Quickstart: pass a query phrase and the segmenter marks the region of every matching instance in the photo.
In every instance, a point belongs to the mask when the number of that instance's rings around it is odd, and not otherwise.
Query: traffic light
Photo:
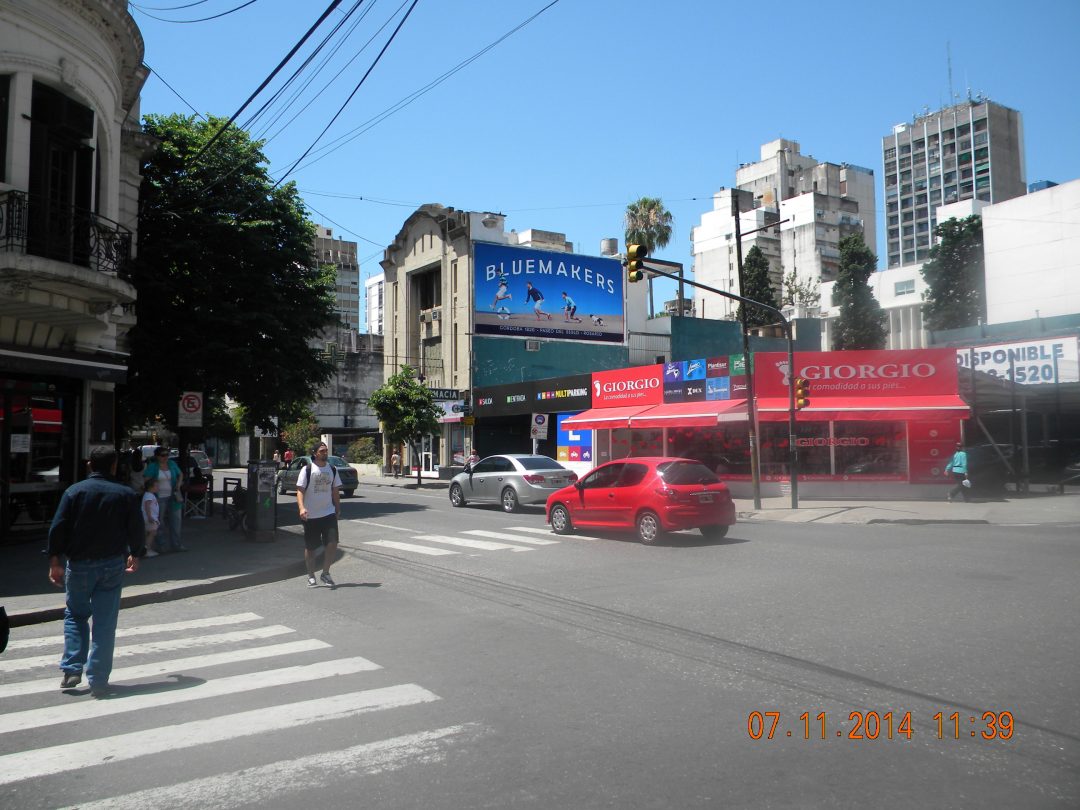
[[[626,258],[622,261],[627,271],[627,280],[632,283],[640,281],[644,278],[644,260],[648,255],[648,250],[644,245],[627,245],[627,249]]]
[[[808,379],[799,377],[794,380],[795,390],[795,408],[799,410],[810,406],[809,392],[810,392]]]

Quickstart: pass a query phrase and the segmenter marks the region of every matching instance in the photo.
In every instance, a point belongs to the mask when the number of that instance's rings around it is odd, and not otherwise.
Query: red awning
[[[971,408],[957,395],[933,395],[898,397],[825,397],[810,395],[810,406],[797,412],[797,421],[937,421],[968,418]],[[763,398],[758,400],[757,409],[759,421],[786,421],[788,417],[789,401],[785,398]]]
[[[563,429],[578,429],[582,430],[628,428],[630,417],[647,410],[652,406],[638,406],[629,406],[589,409],[567,419],[562,422]]]
[[[711,400],[701,402],[673,403],[654,406],[630,418],[630,426],[634,428],[694,427],[714,427],[721,421],[745,421],[747,417],[746,400]]]

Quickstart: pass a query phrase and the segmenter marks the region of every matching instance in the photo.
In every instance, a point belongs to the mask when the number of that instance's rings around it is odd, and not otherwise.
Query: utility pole
[[[744,366],[747,384],[748,431],[753,501],[755,510],[761,510],[760,466],[756,422],[756,409],[748,330],[747,307],[741,306],[741,324]],[[731,197],[732,205],[732,216],[734,217],[738,282],[741,294],[745,289],[745,285],[741,239],[741,214],[738,189],[733,189]]]

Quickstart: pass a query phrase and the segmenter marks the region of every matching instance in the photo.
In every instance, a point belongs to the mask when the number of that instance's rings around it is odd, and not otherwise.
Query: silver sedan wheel
[[[504,511],[508,513],[516,512],[518,508],[518,499],[516,491],[511,487],[505,487],[501,494],[501,502]]]

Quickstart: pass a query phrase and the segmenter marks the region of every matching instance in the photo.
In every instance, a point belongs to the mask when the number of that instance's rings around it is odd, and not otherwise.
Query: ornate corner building
[[[78,465],[95,445],[115,444],[115,386],[126,380],[127,334],[134,324],[135,290],[128,273],[135,251],[140,159],[147,148],[139,126],[139,96],[149,70],[143,64],[144,40],[121,0],[5,0],[0,6],[0,540],[39,528],[50,519],[58,494],[78,477]]]

